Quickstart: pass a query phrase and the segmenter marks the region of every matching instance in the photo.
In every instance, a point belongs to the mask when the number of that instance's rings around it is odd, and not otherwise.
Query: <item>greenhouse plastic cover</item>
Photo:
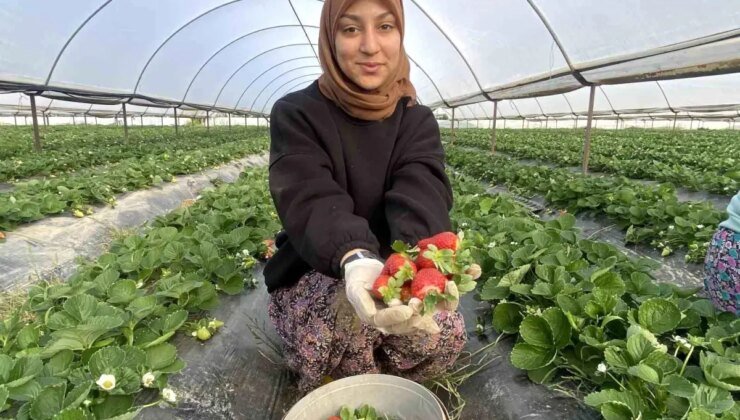
[[[629,0],[605,2],[578,0],[405,0],[407,28],[405,44],[412,63],[412,78],[421,102],[432,107],[465,105],[500,99],[502,114],[520,115],[577,114],[588,100],[587,89],[567,93],[588,85],[601,85],[597,109],[609,112],[624,110],[680,111],[679,107],[709,107],[713,110],[736,110],[740,81],[736,75],[675,81],[671,79],[732,73],[740,69],[740,4],[737,0]],[[268,114],[273,103],[286,93],[307,86],[322,73],[316,55],[319,19],[323,2],[315,0],[77,0],[71,1],[1,0],[0,11],[0,90],[41,94],[52,99],[111,105],[122,102],[148,107],[168,107]],[[491,103],[468,107],[469,116],[492,114]],[[548,96],[538,100],[523,100],[518,111],[509,110],[504,100]]]

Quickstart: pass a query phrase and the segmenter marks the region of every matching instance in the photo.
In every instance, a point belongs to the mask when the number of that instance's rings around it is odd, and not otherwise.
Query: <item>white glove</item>
[[[420,329],[434,329],[428,325],[429,321],[414,313],[413,309],[406,305],[398,305],[379,309],[378,303],[369,293],[375,281],[383,269],[383,263],[377,260],[364,258],[349,262],[344,267],[344,278],[346,285],[346,297],[355,310],[360,320],[374,327],[383,333],[388,334],[403,335],[415,333]]]
[[[447,281],[445,287],[444,293],[451,297],[451,299],[443,299],[438,302],[435,308],[435,312],[442,311],[454,312],[459,307],[459,292],[455,282],[453,281]],[[412,308],[415,314],[420,314],[423,307],[423,301],[414,297],[409,300],[408,306]]]

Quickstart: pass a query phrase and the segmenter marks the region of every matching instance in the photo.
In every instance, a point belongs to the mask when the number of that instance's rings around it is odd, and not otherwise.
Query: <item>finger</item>
[[[446,284],[445,290],[445,294],[449,295],[455,298],[455,299],[459,299],[459,291],[457,286],[455,282],[453,281],[447,281]]]
[[[423,301],[415,297],[410,299],[407,305],[411,308],[415,314],[420,314],[423,308]]]
[[[362,320],[367,320],[371,319],[377,314],[377,310],[375,302],[371,295],[367,292],[363,290],[359,290],[353,294],[354,299],[354,306],[356,311]]]
[[[397,335],[407,335],[414,334],[418,332],[418,326],[423,320],[421,316],[415,315],[406,321],[396,324],[385,327],[386,334]]]
[[[413,310],[409,307],[405,305],[402,305],[379,310],[374,316],[373,318],[375,326],[383,327],[387,327],[394,324],[398,324],[408,320],[413,314]]]
[[[423,331],[431,335],[438,334],[441,332],[441,329],[431,316],[425,316],[417,326],[418,331]]]

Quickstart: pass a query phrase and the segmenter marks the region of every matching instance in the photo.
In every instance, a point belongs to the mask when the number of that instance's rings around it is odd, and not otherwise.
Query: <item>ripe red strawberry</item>
[[[428,251],[426,247],[420,247],[419,255],[417,257],[415,261],[418,270],[424,269],[428,269],[436,267],[433,261],[423,256],[424,252]]]
[[[435,245],[439,249],[449,249],[455,251],[458,247],[458,238],[456,234],[452,232],[443,232],[426,239],[420,240],[418,244],[419,248],[426,248],[430,245]]]
[[[401,289],[401,300],[404,304],[409,302],[408,301],[413,297],[411,286],[411,282],[407,282]]]
[[[430,292],[435,292],[441,295],[444,291],[447,279],[442,273],[435,269],[430,268],[426,268],[418,271],[411,284],[411,290],[413,297],[423,300]]]
[[[413,261],[405,255],[398,253],[394,253],[389,256],[385,263],[382,273],[391,276],[395,276],[402,267],[407,263],[409,264],[413,273],[412,275],[415,275],[417,271],[417,268]]]
[[[380,289],[383,287],[387,287],[391,276],[386,275],[382,274],[377,277],[374,283],[372,289],[370,293],[377,299],[383,299],[383,295]]]

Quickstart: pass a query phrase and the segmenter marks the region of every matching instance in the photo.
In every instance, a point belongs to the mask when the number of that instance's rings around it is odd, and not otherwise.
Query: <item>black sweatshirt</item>
[[[420,239],[451,229],[449,214],[452,204],[452,190],[445,172],[444,155],[437,123],[430,109],[421,105],[406,107],[409,98],[401,98],[392,116],[382,121],[365,121],[351,117],[321,93],[315,81],[307,88],[287,95],[276,102],[272,109],[270,123],[271,142],[269,176],[270,191],[285,231],[276,240],[279,249],[266,265],[264,273],[268,291],[294,284],[304,274],[312,269],[326,275],[339,278],[340,261],[346,252],[355,248],[366,249],[385,258],[392,252],[390,246],[396,239],[414,244]]]

